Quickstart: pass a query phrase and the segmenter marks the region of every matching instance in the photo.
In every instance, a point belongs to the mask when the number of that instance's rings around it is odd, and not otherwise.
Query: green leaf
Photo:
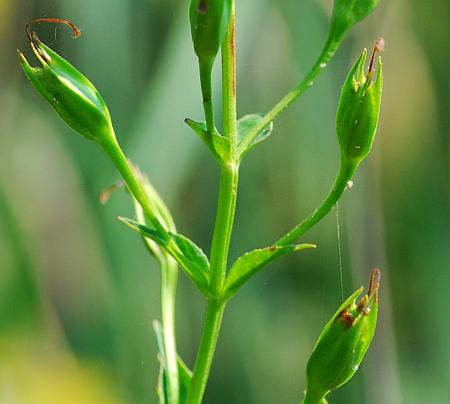
[[[312,244],[302,244],[298,245],[278,246],[273,246],[262,249],[257,249],[247,253],[237,259],[231,268],[226,278],[224,290],[225,298],[230,298],[245,282],[259,271],[259,270],[272,261],[281,256],[289,253],[311,248],[315,248],[316,246]]]
[[[194,243],[186,237],[182,235],[168,232],[170,239],[166,239],[162,234],[155,230],[128,218],[119,217],[120,220],[132,229],[144,236],[149,238],[165,249],[179,264],[184,271],[204,294],[208,294],[209,276],[209,262],[203,251]]]
[[[157,391],[160,404],[171,404],[168,400],[168,388],[167,384],[168,380],[166,372],[166,357],[163,340],[163,331],[160,322],[155,320],[153,323],[153,328],[157,339],[158,357],[160,364],[160,370],[158,378]],[[179,404],[185,404],[192,377],[192,371],[187,366],[182,359],[178,355],[177,359],[178,365],[179,389],[180,394],[179,397]]]
[[[246,146],[242,143],[245,138],[252,128],[256,126],[257,124],[263,117],[261,114],[250,114],[240,118],[237,124],[237,154],[240,159],[250,150],[256,145],[261,142],[267,139],[271,135],[273,128],[273,122],[270,123],[266,128],[262,130],[249,146]]]
[[[207,257],[201,248],[199,247],[189,239],[181,234],[169,233],[175,242],[182,253],[185,259],[189,266],[196,268],[203,273],[209,273],[209,262]]]
[[[190,119],[186,117],[185,121],[188,126],[194,130],[194,131],[206,145],[210,150],[215,158],[220,162],[227,161],[229,158],[231,149],[229,140],[225,137],[217,133],[212,133],[207,130],[206,122],[197,122]]]
[[[177,360],[178,360],[179,385],[180,391],[180,404],[185,404],[187,400],[188,391],[191,383],[192,377],[192,372],[187,366],[182,359],[178,356]]]

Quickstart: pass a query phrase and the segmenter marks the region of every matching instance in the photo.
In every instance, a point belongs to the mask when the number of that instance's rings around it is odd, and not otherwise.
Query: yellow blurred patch
[[[28,339],[5,338],[0,341],[0,403],[17,404],[97,404],[101,403],[114,404],[120,404],[121,402],[114,393],[112,386],[112,380],[107,377],[107,372],[94,363],[86,364],[81,364],[68,353],[63,350],[37,342],[32,342]]]

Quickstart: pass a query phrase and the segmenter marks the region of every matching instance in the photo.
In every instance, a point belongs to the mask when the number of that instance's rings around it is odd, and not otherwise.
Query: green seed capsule
[[[380,277],[380,271],[376,268],[372,273],[369,291],[357,304],[356,300],[363,291],[362,287],[354,293],[342,304],[322,331],[307,365],[307,389],[303,404],[319,404],[329,392],[345,384],[357,371],[368,348],[373,338],[376,326],[378,309],[378,292]]]
[[[336,127],[341,153],[341,157],[344,163],[348,163],[353,167],[357,167],[363,159],[367,156],[371,149],[377,128],[381,99],[383,79],[382,72],[381,58],[378,59],[378,70],[375,82],[373,79],[374,72],[373,67],[375,52],[381,50],[384,41],[380,39],[377,43],[374,51],[367,76],[364,74],[364,68],[367,52],[365,49],[351,70],[342,88],[336,119]]]
[[[195,51],[199,59],[213,61],[217,55],[225,36],[230,19],[231,13],[232,0],[191,0],[189,15],[190,17],[191,32]]]
[[[64,59],[40,41],[34,33],[29,35],[31,48],[43,67],[31,67],[23,54],[19,52],[19,60],[26,75],[36,89],[70,127],[77,132],[87,138],[98,142],[111,138],[113,132],[111,120],[107,106],[93,84],[83,75]],[[80,31],[73,31],[77,33],[73,36],[78,36]],[[56,20],[57,23],[63,20]]]

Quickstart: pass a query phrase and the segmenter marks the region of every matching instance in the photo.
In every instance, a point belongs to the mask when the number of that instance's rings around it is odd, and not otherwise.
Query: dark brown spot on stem
[[[207,12],[207,7],[206,0],[200,0],[198,7],[198,9],[197,7],[199,13],[204,14]]]
[[[233,67],[233,96],[236,97],[236,55],[235,34],[235,18],[234,13],[233,13],[231,21],[231,28],[230,43],[232,59]]]

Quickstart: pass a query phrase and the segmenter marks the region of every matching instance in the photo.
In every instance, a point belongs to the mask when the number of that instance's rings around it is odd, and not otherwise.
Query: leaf
[[[159,398],[160,404],[171,404],[168,400],[168,385],[167,387],[168,379],[166,373],[166,357],[163,340],[163,330],[160,322],[155,320],[153,323],[153,328],[157,339],[158,357],[160,364],[160,370],[158,378],[157,391]],[[185,404],[192,377],[192,371],[187,366],[182,359],[178,355],[177,359],[179,384],[179,404]]]
[[[131,228],[145,237],[149,238],[165,249],[179,264],[184,271],[204,294],[208,294],[209,276],[209,262],[205,254],[198,246],[185,236],[169,232],[170,239],[167,239],[157,231],[133,220],[119,216],[119,220]]]
[[[229,140],[225,137],[217,133],[212,133],[207,131],[206,122],[197,122],[190,119],[186,117],[185,121],[188,126],[195,132],[206,145],[210,150],[215,158],[220,162],[227,161],[229,158],[231,149]]]
[[[204,274],[209,274],[210,266],[208,259],[203,250],[189,239],[181,234],[169,233],[172,238],[182,253],[187,266],[194,268],[198,271]]]
[[[179,383],[180,404],[185,404],[187,400],[187,397],[192,378],[192,372],[187,366],[182,359],[178,356],[177,360],[178,360]]]
[[[273,122],[272,122],[262,130],[254,140],[246,147],[243,141],[251,130],[252,130],[263,117],[261,114],[249,114],[251,115],[246,115],[239,119],[237,126],[237,154],[240,159],[250,150],[256,145],[261,142],[267,139],[271,135],[273,128]]]
[[[315,248],[316,246],[312,244],[301,244],[299,245],[277,246],[272,246],[262,249],[257,249],[247,253],[237,259],[231,268],[226,278],[224,290],[225,298],[231,298],[242,285],[262,268],[269,263],[279,257],[285,254],[311,248]]]

